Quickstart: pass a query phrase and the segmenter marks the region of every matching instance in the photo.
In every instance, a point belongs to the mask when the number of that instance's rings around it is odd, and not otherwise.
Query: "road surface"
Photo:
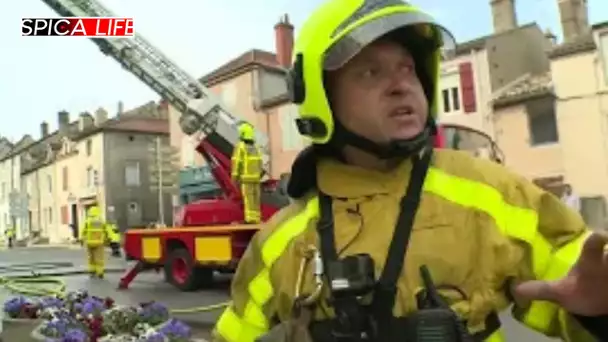
[[[170,285],[163,282],[163,276],[154,272],[142,274],[131,284],[130,289],[122,291],[115,290],[121,273],[109,273],[104,280],[90,279],[86,276],[72,276],[64,277],[69,290],[87,289],[90,293],[100,296],[111,296],[120,304],[136,304],[141,302],[155,300],[175,309],[204,306],[229,301],[228,293],[229,279],[220,279],[216,288],[192,293],[179,292]],[[73,266],[36,271],[40,273],[51,271],[67,271],[79,269],[84,269],[86,264],[83,250],[72,248],[59,248],[37,247],[35,248],[20,248],[0,251],[0,275],[4,276],[9,275],[1,269],[8,265],[41,262],[72,262]],[[548,339],[530,330],[513,320],[507,312],[500,316],[507,335],[507,341],[530,342],[549,342],[554,340]],[[204,332],[200,337],[208,338],[208,333],[221,312],[217,311],[175,316],[193,326],[195,330]],[[128,264],[123,260],[107,256],[108,269],[116,269],[125,268]],[[2,301],[10,295],[1,289],[0,297]]]

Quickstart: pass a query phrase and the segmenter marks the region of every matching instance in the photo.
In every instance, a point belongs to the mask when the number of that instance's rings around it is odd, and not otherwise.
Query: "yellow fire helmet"
[[[254,130],[253,126],[250,123],[246,122],[241,122],[238,127],[239,137],[241,140],[254,141],[255,137]]]
[[[308,137],[316,144],[326,144],[335,132],[336,126],[324,85],[324,72],[341,68],[366,46],[379,38],[389,34],[395,34],[398,41],[409,47],[417,63],[417,72],[429,100],[430,118],[436,116],[435,102],[439,72],[439,65],[443,54],[450,53],[455,47],[455,42],[451,33],[436,23],[432,17],[413,6],[400,0],[328,0],[309,17],[302,27],[294,46],[293,65],[288,78],[289,88],[292,102],[299,105],[299,117],[296,121],[300,133]]]

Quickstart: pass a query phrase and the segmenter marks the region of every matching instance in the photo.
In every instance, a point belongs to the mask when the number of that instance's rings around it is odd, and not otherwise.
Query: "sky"
[[[159,97],[112,59],[103,55],[94,44],[85,38],[69,37],[21,37],[20,20],[25,17],[53,17],[58,16],[41,0],[14,0],[0,12],[0,65],[2,73],[0,80],[0,101],[3,111],[0,135],[16,141],[26,134],[39,139],[41,121],[48,121],[51,131],[57,128],[57,112],[66,109],[74,120],[83,111],[93,112],[100,107],[105,107],[112,116],[116,111],[120,100],[126,109],[136,107],[152,100],[157,101]],[[287,13],[296,29],[322,0],[234,0],[228,1],[204,0],[99,0],[118,16],[134,18],[134,31],[145,38],[194,77],[200,77],[231,59],[252,48],[274,51],[274,25],[282,14]],[[452,31],[460,43],[492,32],[490,0],[416,0],[412,3],[419,5]],[[560,37],[561,30],[556,0],[520,0],[517,6],[518,23],[523,24],[536,21],[542,29],[549,28]],[[608,21],[608,0],[589,0],[590,23]]]

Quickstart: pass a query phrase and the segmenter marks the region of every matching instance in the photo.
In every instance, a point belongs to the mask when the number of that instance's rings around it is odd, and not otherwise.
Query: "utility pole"
[[[177,186],[178,169],[179,161],[179,154],[177,149],[167,144],[167,137],[160,135],[150,140],[148,162],[150,174],[149,182],[151,191],[156,191],[158,204],[158,222],[161,226],[165,225],[167,219],[165,209],[165,195],[174,192]]]
[[[161,144],[161,137],[157,135],[156,140],[156,161],[157,169],[159,170],[157,179],[159,180],[157,184],[158,188],[158,208],[159,218],[161,226],[165,226],[164,209],[163,190],[164,186],[163,179],[163,171],[162,173],[163,168]]]

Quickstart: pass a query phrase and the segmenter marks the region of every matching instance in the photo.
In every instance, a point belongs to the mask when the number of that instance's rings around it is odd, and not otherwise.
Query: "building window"
[[[130,202],[128,205],[128,209],[130,213],[134,213],[138,212],[139,206],[137,202]]]
[[[92,152],[92,140],[90,139],[89,138],[86,142],[86,154],[87,156],[91,156]]]
[[[442,90],[443,109],[443,113],[447,113],[459,111],[461,107],[460,95],[458,87],[452,87],[450,88]]]
[[[601,55],[603,67],[603,72],[606,85],[608,85],[608,32],[606,32],[601,34],[599,39],[600,41],[599,46],[600,44]]]
[[[456,111],[460,110],[460,104],[459,89],[456,87],[452,88],[451,87],[452,101],[454,111]]]
[[[548,110],[538,113],[528,114],[530,137],[530,141],[531,145],[538,145],[554,143],[558,142],[558,134],[556,118],[554,110]]]
[[[3,202],[6,198],[6,184],[4,181],[1,185],[1,198]]]
[[[450,100],[449,93],[448,89],[444,89],[442,92],[443,104],[443,111],[446,113],[450,112]]]
[[[65,205],[61,207],[61,224],[65,224],[65,225],[69,224],[69,214],[68,207],[69,206]]]
[[[96,185],[95,182],[95,169],[94,171],[93,167],[89,166],[86,171],[86,184],[88,188],[90,188]]]
[[[49,224],[52,224],[53,222],[53,212],[51,207],[47,208],[47,219]]]
[[[128,162],[125,166],[125,182],[126,186],[140,186],[140,170],[139,163],[137,162]]]
[[[48,191],[50,193],[52,193],[53,188],[52,183],[52,177],[49,175],[47,175],[47,179]]]
[[[62,172],[62,182],[63,188],[62,186],[63,191],[68,191],[69,187],[69,182],[68,184],[69,179],[68,176],[69,176],[67,167],[63,167]]]

